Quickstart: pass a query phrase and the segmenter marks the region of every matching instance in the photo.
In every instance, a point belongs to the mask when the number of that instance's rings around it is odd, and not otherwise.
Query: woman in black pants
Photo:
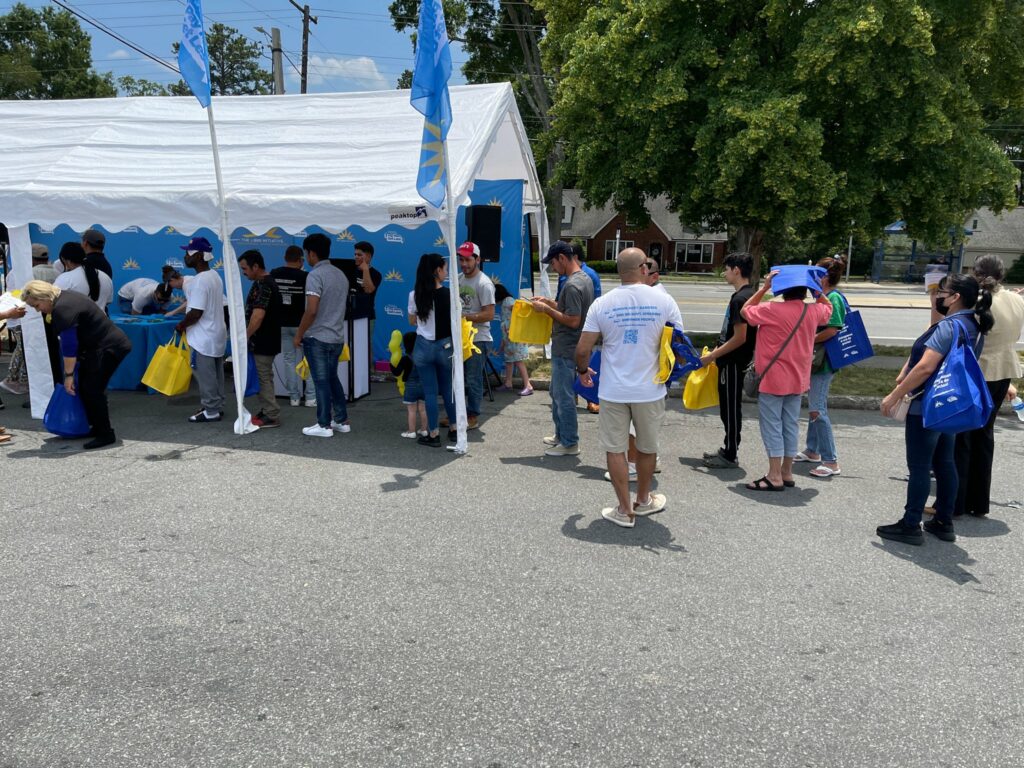
[[[40,312],[51,316],[50,324],[54,333],[59,337],[63,362],[63,385],[69,394],[76,394],[75,372],[78,368],[77,391],[81,399],[91,428],[90,435],[93,439],[83,446],[87,449],[99,448],[115,443],[116,437],[110,423],[106,391],[107,384],[120,363],[131,350],[131,343],[125,335],[89,297],[72,291],[62,291],[54,285],[41,281],[31,281],[23,288],[22,297],[26,304]]]

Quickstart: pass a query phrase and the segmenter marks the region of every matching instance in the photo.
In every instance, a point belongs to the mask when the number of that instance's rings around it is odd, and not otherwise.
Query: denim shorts
[[[409,405],[415,404],[419,401],[424,401],[425,399],[422,382],[418,379],[405,383],[405,388],[402,400],[404,404]]]

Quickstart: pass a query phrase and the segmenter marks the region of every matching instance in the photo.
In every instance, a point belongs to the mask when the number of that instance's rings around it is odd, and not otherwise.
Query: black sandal
[[[775,485],[768,480],[766,475],[751,483],[746,484],[746,489],[754,491],[765,491],[780,492],[785,489],[785,485]]]

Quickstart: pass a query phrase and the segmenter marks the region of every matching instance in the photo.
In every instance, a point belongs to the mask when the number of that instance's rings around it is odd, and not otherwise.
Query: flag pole
[[[445,236],[448,241],[449,259],[450,309],[453,347],[452,370],[452,391],[456,414],[457,439],[454,447],[446,446],[461,456],[468,452],[467,427],[468,426],[466,409],[462,335],[462,305],[459,289],[459,269],[456,251],[457,210],[451,189],[450,170],[447,141],[441,142],[445,171],[446,200]]]
[[[210,131],[220,215],[220,230],[223,252],[223,263],[228,300],[229,326],[232,352],[233,380],[238,416],[234,424],[234,432],[239,435],[251,433],[259,429],[251,420],[251,416],[244,406],[244,395],[248,370],[248,356],[246,328],[239,315],[242,306],[241,297],[241,286],[238,268],[230,238],[228,214],[221,167],[214,115],[212,97],[206,109]]]

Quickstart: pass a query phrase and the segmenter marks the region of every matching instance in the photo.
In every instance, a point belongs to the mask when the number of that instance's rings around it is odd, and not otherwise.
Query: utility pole
[[[282,59],[282,53],[280,29],[272,26],[271,31],[272,63],[272,67],[274,80],[274,93],[277,95],[285,94]]]
[[[300,6],[293,0],[288,0],[294,7],[303,13],[303,29],[301,63],[301,85],[300,92],[304,95],[307,91],[307,75],[308,49],[309,23],[318,24],[318,18],[310,15],[310,9],[309,5]]]

